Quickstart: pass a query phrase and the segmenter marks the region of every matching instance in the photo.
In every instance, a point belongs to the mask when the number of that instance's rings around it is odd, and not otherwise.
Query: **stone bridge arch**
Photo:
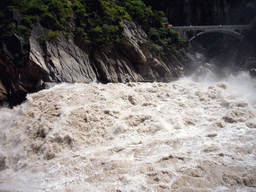
[[[183,39],[191,41],[197,36],[208,33],[213,33],[215,32],[228,34],[240,39],[241,39],[241,35],[242,31],[249,28],[251,26],[249,25],[221,25],[215,26],[211,25],[213,26],[173,26],[170,28],[178,32]],[[189,35],[190,33],[190,37]]]
[[[205,31],[207,32],[203,31],[198,33],[188,40],[191,41],[195,39],[195,38],[201,35],[211,33],[220,33],[227,34],[239,39],[242,39],[242,37],[240,33],[235,31],[223,30],[213,30],[209,31]]]

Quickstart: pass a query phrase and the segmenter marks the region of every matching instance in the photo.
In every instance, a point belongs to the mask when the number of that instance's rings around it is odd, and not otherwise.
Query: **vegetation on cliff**
[[[4,45],[9,46],[13,40],[14,34],[22,39],[22,43],[21,48],[11,48],[14,62],[17,66],[22,67],[26,62],[30,48],[29,45],[29,38],[31,31],[31,24],[38,22],[47,30],[40,40],[50,40],[62,35],[68,38],[75,38],[78,43],[83,47],[92,48],[100,48],[106,46],[112,46],[118,43],[122,43],[123,35],[123,27],[120,21],[123,19],[131,19],[141,26],[144,31],[150,36],[149,44],[152,50],[157,54],[163,54],[163,46],[169,48],[175,53],[177,53],[176,48],[180,48],[180,40],[177,33],[164,27],[163,22],[165,22],[164,13],[161,11],[153,11],[150,6],[148,8],[142,0],[113,0],[111,1],[105,0],[23,0],[4,0],[0,8],[0,17],[1,21],[0,30],[0,44],[1,42],[0,52],[4,50]]]

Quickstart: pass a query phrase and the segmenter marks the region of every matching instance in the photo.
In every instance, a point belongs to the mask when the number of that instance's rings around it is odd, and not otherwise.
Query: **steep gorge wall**
[[[7,101],[13,105],[17,104],[23,101],[27,93],[33,92],[42,89],[44,86],[45,82],[81,82],[88,83],[93,81],[97,81],[105,83],[110,82],[145,81],[169,81],[182,75],[184,70],[184,63],[182,63],[172,54],[167,52],[167,57],[161,58],[151,53],[147,45],[147,35],[143,30],[130,20],[123,20],[124,30],[124,37],[123,42],[113,47],[106,47],[102,49],[97,49],[87,50],[86,47],[82,47],[77,44],[75,38],[66,39],[65,37],[61,36],[51,40],[47,40],[41,41],[39,37],[44,33],[44,29],[39,23],[33,24],[31,35],[29,39],[30,49],[29,58],[23,68],[17,68],[13,63],[11,51],[6,48],[0,59],[0,101]],[[12,42],[13,46],[19,47],[23,43],[16,37],[17,43]]]
[[[164,11],[170,23],[177,26],[188,25],[222,25],[227,24],[225,25],[242,24],[248,24],[254,19],[255,15],[254,4],[255,2],[252,0],[179,0],[181,1],[167,0],[156,1],[150,0],[145,0],[146,4],[151,6],[155,9]]]

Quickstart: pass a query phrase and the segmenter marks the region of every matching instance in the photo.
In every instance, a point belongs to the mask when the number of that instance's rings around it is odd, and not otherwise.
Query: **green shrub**
[[[18,27],[18,31],[22,34],[24,35],[25,39],[28,39],[30,35],[31,31],[32,30],[28,27],[23,25],[19,25]]]
[[[148,8],[143,1],[139,0],[116,0],[116,3],[120,6],[124,7],[126,11],[131,17],[132,19],[140,25],[143,27],[141,28],[147,32],[151,27],[158,28],[163,27],[163,23],[165,14],[161,11],[153,11],[150,6]]]
[[[47,6],[40,0],[30,0],[26,6],[24,6],[23,12],[24,12],[29,15],[41,15],[46,12],[47,12],[48,6]]]
[[[44,34],[38,37],[39,41],[40,41],[42,42],[48,40],[46,41],[51,41],[61,36],[61,35],[70,34],[68,33],[63,34],[65,33],[62,31],[57,31],[47,30]]]
[[[116,21],[116,20],[120,21],[122,19],[131,19],[130,15],[125,11],[125,8],[114,4],[111,4],[111,3],[107,1],[103,1],[103,5],[105,10],[105,17],[107,17],[111,19],[112,21]]]
[[[82,21],[80,20],[84,21],[88,16],[87,12],[86,14],[86,10],[85,8],[79,0],[74,0],[72,6],[73,11],[75,12],[76,16],[78,19],[78,21]]]
[[[119,43],[121,40],[123,28],[121,26],[117,26],[104,24],[102,27],[98,26],[90,30],[89,35],[90,33],[90,38],[93,44],[97,46],[98,47],[103,47],[107,45],[112,45],[116,43]]]
[[[163,23],[166,19],[164,13],[160,11],[153,11],[151,7],[147,7],[142,0],[69,0],[11,0],[5,5],[0,8],[0,17],[1,21],[0,26],[0,44],[5,38],[9,37],[18,32],[24,36],[27,45],[31,31],[30,27],[32,23],[39,22],[48,30],[46,34],[40,37],[41,40],[52,40],[62,35],[68,39],[69,38],[74,36],[77,41],[83,41],[80,46],[88,45],[88,47],[93,47],[98,48],[106,46],[112,46],[122,41],[124,28],[120,24],[121,19],[131,19],[141,26],[143,30],[147,33],[151,41],[151,49],[158,55],[163,52],[163,46],[172,49],[180,44],[179,34],[169,29],[164,28]],[[19,11],[22,15],[22,20],[19,26],[13,26],[13,11]],[[29,46],[25,50],[27,53]],[[74,22],[75,26],[70,22]]]
[[[149,32],[148,33],[149,38],[153,41],[158,41],[160,39],[160,35],[158,30],[154,28],[150,28]]]
[[[153,41],[149,41],[147,42],[148,46],[148,49],[155,54],[155,55],[160,56],[164,54],[163,47],[157,44],[152,42]]]
[[[169,37],[164,39],[165,45],[170,46],[172,43],[172,39],[173,38]]]
[[[15,27],[11,24],[6,24],[8,25],[3,25],[3,31],[2,38],[4,39],[12,36],[13,34],[14,36],[15,31]]]
[[[51,40],[61,36],[61,32],[59,31],[49,31],[45,37],[46,39],[50,39]]]

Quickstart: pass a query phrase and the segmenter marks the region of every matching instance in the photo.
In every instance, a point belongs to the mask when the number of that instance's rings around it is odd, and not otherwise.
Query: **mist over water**
[[[85,84],[60,84],[48,89],[27,96],[27,101],[14,109],[0,108],[0,190],[13,191],[247,191],[251,192],[256,190],[256,99],[255,95],[256,81],[245,72],[220,78],[209,69],[203,66],[193,75],[168,83],[137,83],[101,84],[97,83]]]

